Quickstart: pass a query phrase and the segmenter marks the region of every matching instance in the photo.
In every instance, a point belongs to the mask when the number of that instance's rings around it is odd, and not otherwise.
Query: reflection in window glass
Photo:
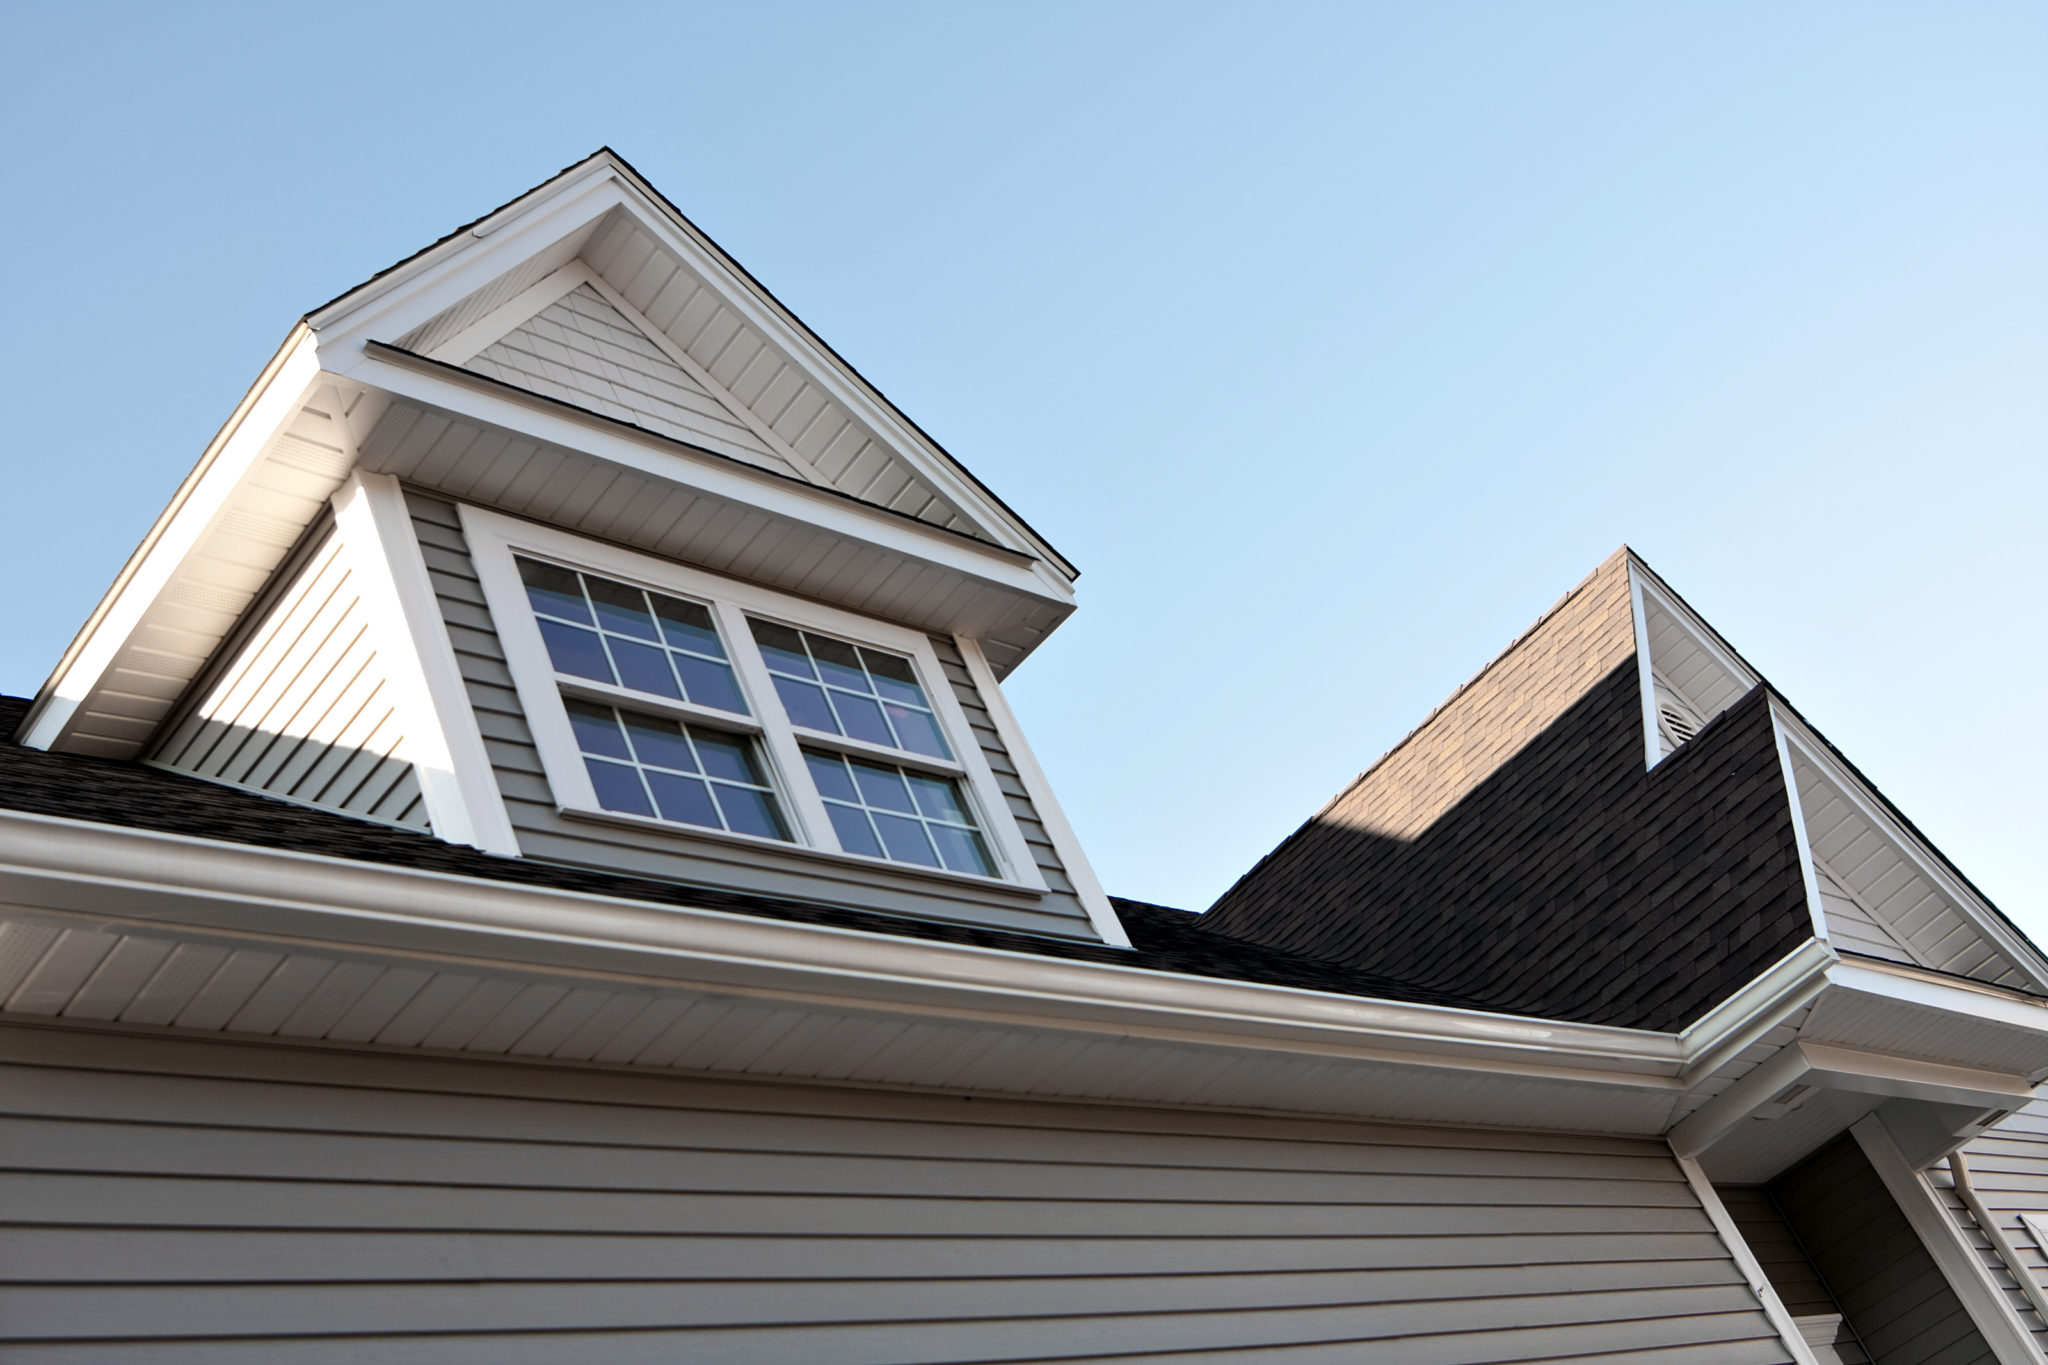
[[[556,673],[740,714],[749,712],[708,609],[699,604],[522,557],[516,562]]]
[[[608,810],[782,840],[791,837],[751,738],[569,699],[565,709],[601,806]]]
[[[804,757],[844,850],[895,861],[990,876],[997,875],[994,862],[954,779],[927,775],[897,767],[807,748]]]
[[[907,658],[766,621],[750,620],[751,628],[790,719],[797,726],[924,755],[952,758],[932,709]]]

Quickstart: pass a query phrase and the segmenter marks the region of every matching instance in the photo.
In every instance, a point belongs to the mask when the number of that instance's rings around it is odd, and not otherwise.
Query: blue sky
[[[11,296],[0,344],[7,426],[0,690],[29,693],[296,316],[598,146],[612,144],[1083,568],[1082,610],[1012,681],[1012,700],[1110,890],[1195,908],[1210,900],[1624,540],[1635,546],[2026,928],[2048,940],[2048,648],[2041,600],[2048,474],[2048,8],[2038,4],[664,5],[0,6]]]

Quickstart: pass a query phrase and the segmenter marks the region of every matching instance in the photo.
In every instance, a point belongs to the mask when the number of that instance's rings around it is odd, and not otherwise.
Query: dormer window
[[[922,874],[1006,881],[1037,891],[1044,886],[927,639],[912,631],[487,513],[463,509],[474,558],[555,800],[564,814],[881,863]]]

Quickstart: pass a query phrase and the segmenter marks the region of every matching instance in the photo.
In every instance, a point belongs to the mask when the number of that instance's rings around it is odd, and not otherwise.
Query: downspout
[[[2025,1266],[2016,1249],[1978,1195],[1972,1184],[1963,1150],[1958,1149],[1947,1158],[1955,1189],[2044,1325],[2048,1325],[2048,1296]]]

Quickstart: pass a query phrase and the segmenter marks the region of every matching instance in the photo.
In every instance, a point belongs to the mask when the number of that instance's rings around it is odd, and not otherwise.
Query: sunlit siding
[[[202,680],[200,698],[172,724],[152,757],[173,769],[325,808],[426,829],[428,819],[414,768],[404,755],[405,726],[358,591],[332,531],[310,538],[281,572],[279,588],[255,607],[243,632],[224,645],[223,660],[212,677]]]

